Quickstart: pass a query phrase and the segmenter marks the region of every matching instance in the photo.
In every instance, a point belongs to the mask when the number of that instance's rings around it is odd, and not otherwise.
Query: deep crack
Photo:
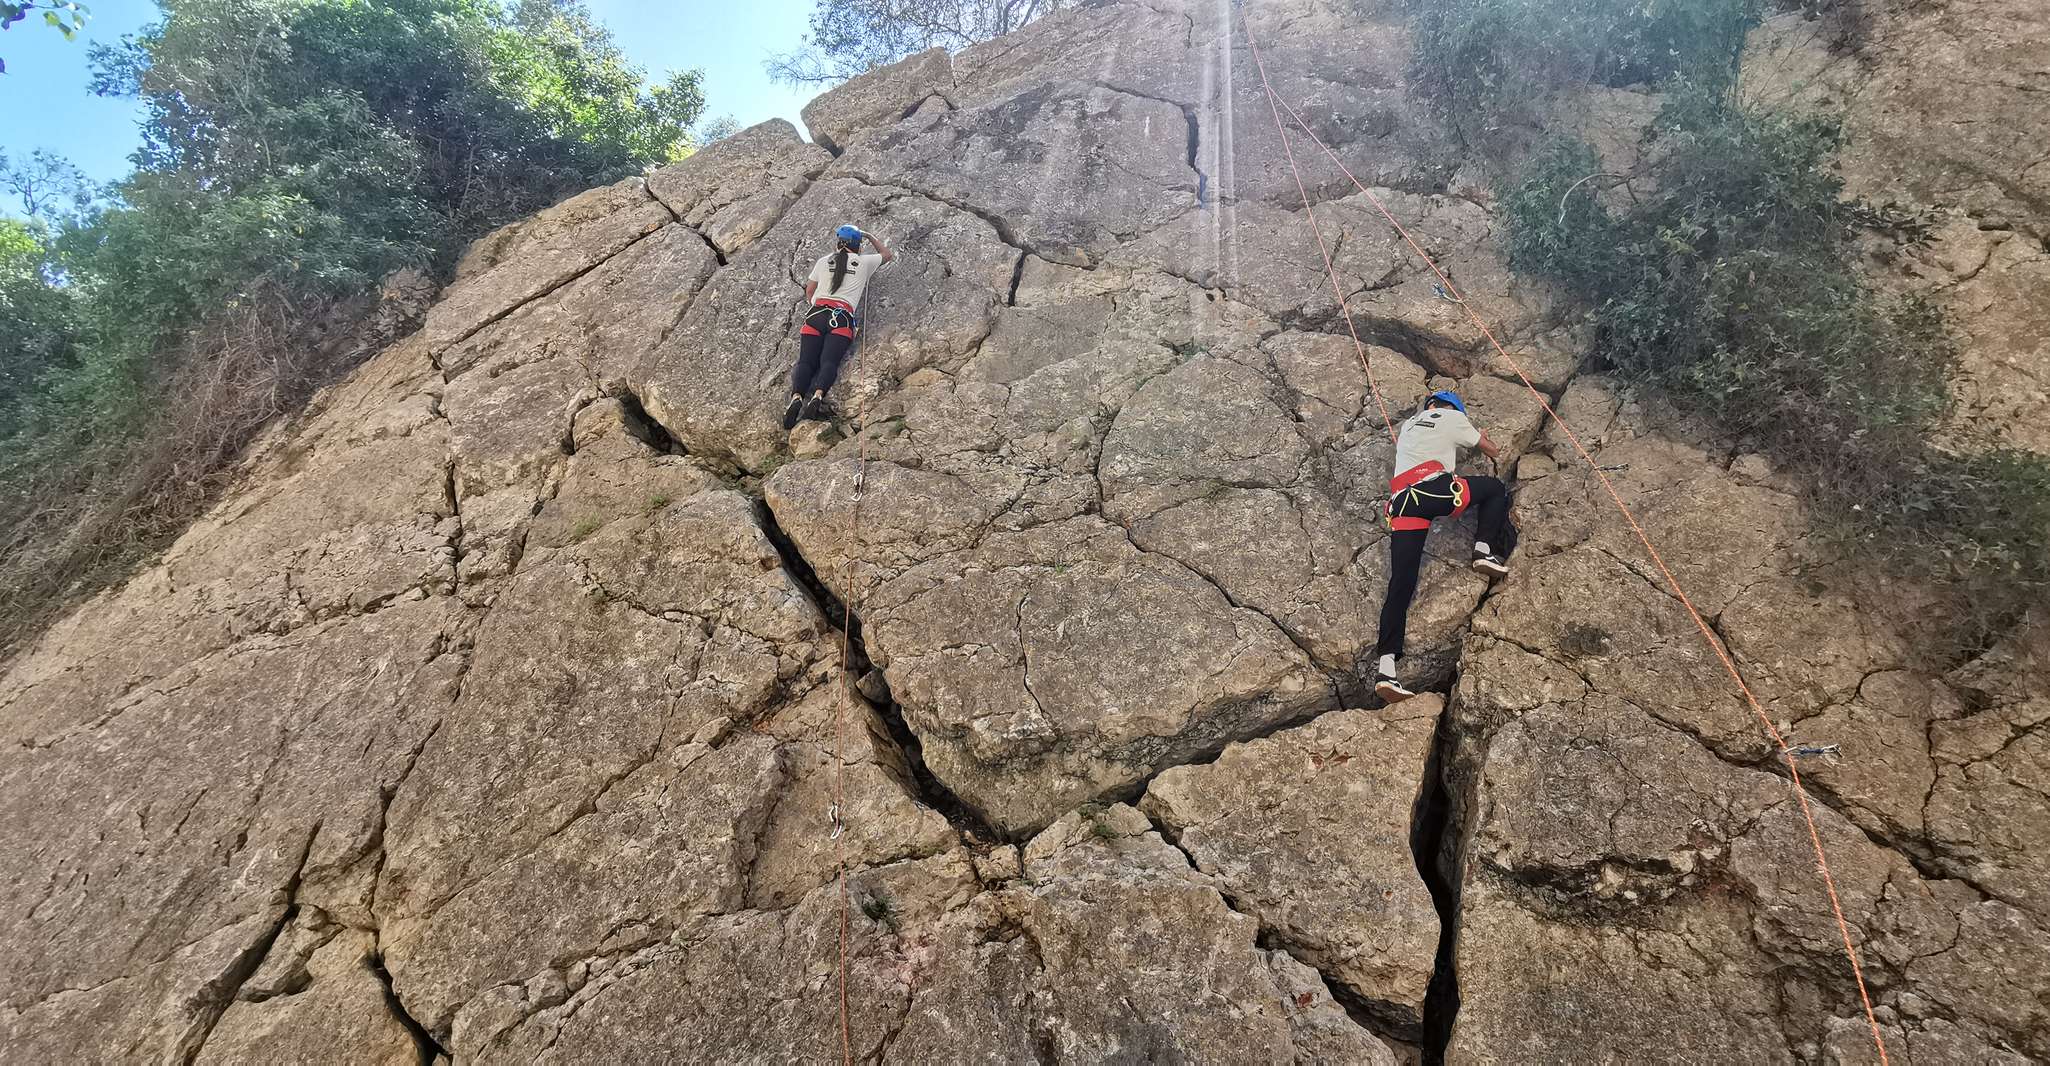
[[[1195,107],[1183,104],[1181,108],[1187,125],[1187,163],[1197,176],[1196,201],[1199,207],[1206,203],[1208,184],[1208,176],[1198,162],[1200,143],[1199,122]]]
[[[879,763],[910,799],[944,816],[964,842],[978,845],[1006,839],[980,811],[962,799],[933,774],[923,758],[922,743],[905,718],[901,707],[890,695],[879,671],[873,669],[866,650],[861,619],[827,586],[764,501],[754,501],[758,524],[781,558],[784,569],[813,600],[830,627],[846,636],[847,656],[841,667],[847,680],[840,697],[857,703],[866,713],[869,735],[881,758]]]
[[[380,984],[386,1007],[412,1037],[420,1066],[430,1066],[438,1059],[447,1060],[451,1057],[424,1025],[411,1015],[396,992],[391,975],[386,967],[380,946],[366,959],[366,964]]]
[[[322,822],[316,820],[307,834],[291,876],[280,891],[284,901],[280,915],[261,935],[233,958],[221,974],[207,982],[195,996],[193,1004],[198,1015],[180,1041],[178,1056],[186,1066],[196,1061],[220,1019],[235,1000],[242,987],[258,970],[277,940],[298,914],[297,893]]]
[[[1005,301],[1005,306],[1016,306],[1018,290],[1022,281],[1027,259],[1030,253],[1021,250],[1015,265]]]
[[[622,387],[615,396],[627,415],[625,423],[628,432],[659,453],[674,455],[688,454],[678,439],[659,421],[648,412],[639,394],[631,388]]]
[[[1421,1040],[1424,1066],[1443,1064],[1460,1004],[1456,954],[1459,925],[1461,840],[1452,816],[1454,789],[1446,770],[1455,739],[1450,699],[1441,714],[1412,814],[1410,843],[1416,867],[1430,894],[1439,918],[1440,932],[1432,976],[1428,984],[1423,1007]]]

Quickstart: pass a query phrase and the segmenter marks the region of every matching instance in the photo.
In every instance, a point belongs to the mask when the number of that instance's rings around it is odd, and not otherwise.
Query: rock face
[[[1746,53],[1746,93],[1762,101],[1818,107],[1843,116],[1851,144],[1843,168],[1849,193],[1925,216],[1931,232],[1925,245],[1879,246],[1872,271],[1889,286],[1931,298],[1966,334],[1957,392],[1968,428],[1978,437],[2050,453],[2050,140],[2041,102],[2050,88],[2050,10],[2031,0],[1980,0],[1922,3],[1911,0],[1865,0],[1820,18],[1779,15],[1755,32]]]
[[[1625,532],[1590,511],[1591,473],[1547,434],[1558,469],[1525,489],[1523,567],[1475,616],[1451,703],[1455,735],[1447,781],[1462,802],[1443,862],[1459,880],[1457,964],[1462,1000],[1449,1058],[1547,1055],[1568,1044],[1595,1058],[1791,1060],[1876,1058],[1785,765],[1712,656]],[[1616,479],[1747,680],[1795,743],[1841,743],[1842,757],[1802,760],[1812,811],[1889,1044],[1920,1060],[2000,1061],[2045,1055],[2050,934],[2041,902],[2009,888],[2038,871],[2010,834],[2043,820],[2042,796],[1993,820],[2016,827],[1966,835],[1931,818],[1938,783],[1970,760],[1951,738],[1982,729],[2020,743],[1988,783],[2015,774],[2040,783],[2046,765],[2030,761],[2027,725],[2041,714],[2042,669],[2019,646],[1944,679],[1920,675],[1889,613],[1912,611],[1911,589],[1858,588],[1754,455],[1723,466],[1699,445],[1648,432],[1672,418],[1619,400],[1595,377],[1571,384],[1560,410]],[[1980,667],[2028,679],[2038,696],[1989,688]]]
[[[1444,702],[1426,693],[1393,709],[1336,711],[1302,727],[1229,748],[1211,765],[1176,767],[1157,778],[1143,801],[1202,870],[1216,877],[1221,889],[1358,1001],[1406,1036],[1418,1034],[1439,936],[1439,921],[1430,892],[1416,874],[1410,828]]]
[[[1299,137],[1300,193],[1246,40],[1253,33],[1275,89],[1450,269],[1617,483],[1780,728],[1842,752],[1800,766],[1883,1034],[1896,1062],[2025,1061],[2048,1057],[2050,618],[2030,618],[1967,663],[1929,664],[1904,635],[1918,594],[1845,569],[1770,466],[1579,371],[1545,298],[1509,274],[1490,209],[1446,190],[1461,162],[1405,98],[1400,21],[1302,1],[1232,7],[1118,1],[1063,11],[1004,39],[871,72],[807,107],[812,144],[783,122],[755,126],[677,165],[584,194],[476,243],[425,323],[251,450],[238,488],[145,573],[86,604],[4,665],[0,767],[0,1052],[10,1061],[153,1059],[1098,1061],[1868,1060],[1875,1052],[1783,763],[1580,460],[1337,166]],[[1519,481],[1524,550],[1494,589],[1463,566],[1470,523],[1434,531],[1404,668],[1426,696],[1379,709],[1361,681],[1385,581],[1386,425],[1435,387],[1459,387]],[[842,220],[885,234],[902,258],[871,290],[834,425],[778,430],[802,276]],[[2007,229],[1975,224],[1937,247],[1959,300],[1984,300],[1973,350],[2026,354],[2041,211],[2009,189]],[[1313,237],[1312,212],[1363,344],[1356,350]],[[1920,67],[1873,59],[1911,99]]]

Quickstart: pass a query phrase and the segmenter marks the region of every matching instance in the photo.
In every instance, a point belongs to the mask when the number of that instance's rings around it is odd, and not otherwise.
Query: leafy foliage
[[[23,401],[40,378],[72,363],[71,335],[75,310],[71,293],[49,282],[54,266],[44,227],[9,219],[0,219],[0,437],[10,436],[22,425]]]
[[[1656,386],[1680,406],[1766,448],[1807,482],[1812,498],[1869,552],[1954,590],[1972,617],[1996,622],[2050,590],[2050,463],[2018,450],[1971,454],[1944,446],[1954,343],[1931,306],[1877,295],[1855,272],[1851,241],[1861,213],[1845,202],[1831,161],[1840,141],[1835,125],[1818,118],[1745,108],[1724,91],[1686,85],[1673,94],[1649,138],[1653,192],[1624,212],[1605,208],[1588,179],[1601,171],[1592,148],[1559,141],[1540,153],[1504,198],[1514,265],[1553,280],[1586,306],[1596,330],[1596,355],[1628,379]]]
[[[135,173],[115,186],[110,206],[68,188],[64,169],[38,156],[7,169],[7,186],[55,225],[4,231],[6,338],[0,350],[10,401],[0,416],[0,628],[47,603],[56,590],[86,574],[111,574],[176,531],[206,500],[226,462],[265,418],[289,408],[337,369],[331,342],[379,279],[402,267],[447,268],[468,240],[574,193],[689,154],[704,102],[698,73],[685,71],[651,88],[581,4],[567,0],[229,0],[161,0],[164,19],[116,48],[95,48],[96,91],[139,97],[147,113]]]
[[[1429,0],[1410,8],[1416,48],[1410,74],[1413,89],[1436,106],[1469,142],[1486,140],[1486,133],[1501,122],[1527,118],[1519,109],[1561,86],[1587,84],[1618,86],[1659,83],[1680,74],[1702,83],[1733,75],[1746,32],[1760,16],[1760,0]]]
[[[772,78],[794,85],[819,85],[839,82],[936,46],[956,50],[1018,29],[1032,20],[1071,5],[1074,0],[818,0],[802,48],[771,59],[766,66]]]
[[[70,0],[0,0],[0,30],[10,30],[17,23],[27,20],[33,12],[40,11],[42,23],[59,31],[66,40],[74,39],[78,30],[83,28],[90,14],[88,7]],[[6,72],[4,60],[0,60],[0,75]]]
[[[694,138],[696,147],[703,148],[715,142],[732,136],[743,129],[738,121],[731,115],[722,115],[717,118],[699,123]]]

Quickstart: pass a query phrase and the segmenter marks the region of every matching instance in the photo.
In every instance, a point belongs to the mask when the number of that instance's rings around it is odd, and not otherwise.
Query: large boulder
[[[930,97],[944,97],[954,84],[953,60],[945,48],[933,47],[894,64],[880,66],[839,85],[806,104],[801,114],[814,140],[836,154],[850,146],[859,135],[871,129],[886,129],[906,118]]]
[[[1330,684],[1272,622],[1253,611],[1234,606],[1215,586],[1184,566],[1135,548],[1122,531],[1095,518],[1083,517],[1023,532],[993,534],[977,549],[914,567],[867,598],[862,607],[871,653],[882,667],[934,773],[980,814],[1008,833],[1036,830],[1080,803],[1125,791],[1158,770],[1220,748],[1225,741],[1328,708],[1335,699]]]
[[[830,175],[854,177],[872,186],[902,188],[970,212],[990,222],[1004,240],[1049,261],[1087,267],[1102,259],[1112,247],[1158,228],[1198,203],[1199,178],[1190,155],[1190,128],[1179,106],[1086,82],[1039,81],[1008,96],[936,116],[927,123],[909,123],[849,148],[828,171]]]
[[[472,253],[469,277],[459,274],[460,284],[451,287],[430,311],[422,330],[431,353],[436,355],[540,296],[548,294],[673,220],[670,210],[650,195],[644,180],[636,176],[571,199],[485,241],[503,245],[502,251]]]

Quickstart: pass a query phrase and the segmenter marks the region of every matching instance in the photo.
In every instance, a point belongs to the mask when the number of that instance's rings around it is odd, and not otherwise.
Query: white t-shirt
[[[1482,435],[1464,414],[1455,409],[1436,407],[1420,412],[1403,423],[1398,434],[1393,471],[1397,477],[1427,462],[1437,461],[1447,473],[1456,468],[1459,448],[1477,446]]]
[[[833,265],[836,253],[821,257],[815,264],[808,280],[816,284],[812,301],[815,307],[820,299],[831,299],[844,303],[858,311],[866,286],[870,280],[885,264],[884,256],[878,252],[850,254],[845,275],[837,291],[833,291]]]

